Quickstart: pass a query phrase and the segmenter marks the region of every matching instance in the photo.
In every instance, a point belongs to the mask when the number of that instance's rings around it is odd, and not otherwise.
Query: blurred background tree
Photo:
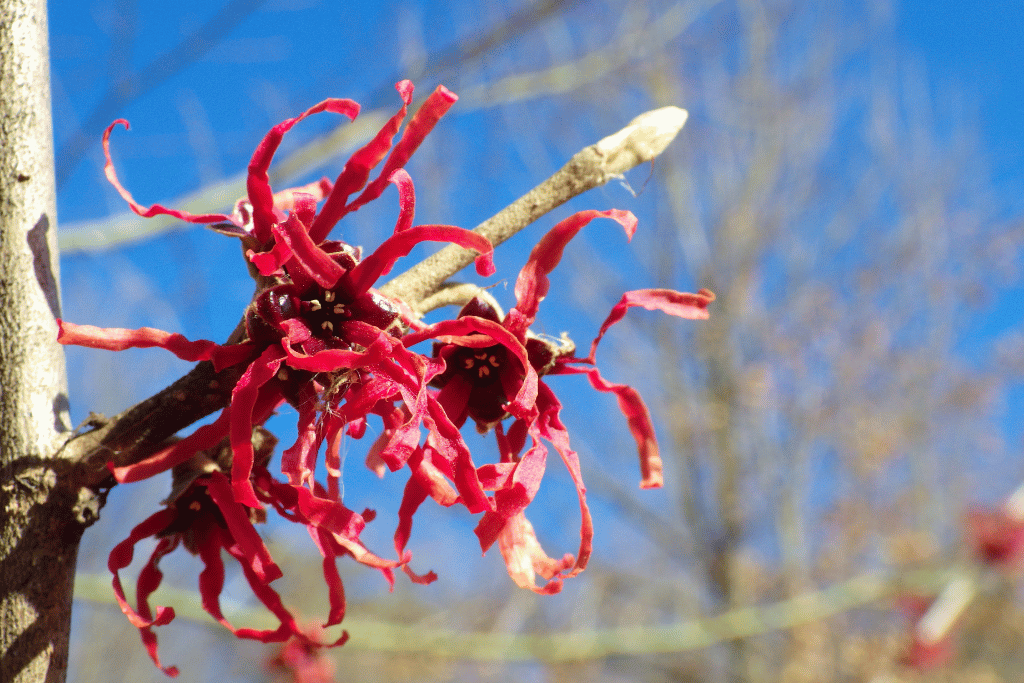
[[[412,77],[423,93],[442,81],[462,98],[411,163],[421,221],[473,226],[556,170],[570,155],[647,109],[674,103],[691,111],[681,138],[653,166],[576,200],[499,250],[497,298],[508,305],[512,280],[539,232],[573,209],[620,207],[636,212],[642,224],[630,247],[599,225],[568,251],[540,320],[555,335],[568,328],[583,347],[621,291],[650,285],[718,293],[709,322],[689,324],[633,313],[600,351],[609,377],[638,385],[655,414],[666,462],[666,489],[638,492],[634,447],[610,400],[568,403],[565,418],[583,459],[598,532],[591,566],[554,599],[515,590],[496,555],[480,558],[469,517],[441,509],[417,522],[412,545],[419,569],[436,569],[442,578],[427,588],[401,582],[392,595],[363,568],[345,568],[352,642],[330,653],[340,680],[781,681],[1017,680],[1024,667],[1024,619],[1013,575],[978,566],[965,538],[964,513],[970,504],[997,506],[1024,481],[1016,391],[1023,354],[1005,298],[1016,287],[1024,225],[1014,193],[993,182],[971,99],[934,83],[895,32],[895,9],[887,3],[715,0],[627,2],[411,3],[180,3],[159,8],[127,0],[99,0],[51,10],[65,316],[103,326],[151,325],[202,338],[224,339],[251,293],[233,243],[209,232],[134,219],[102,180],[99,132],[113,117],[131,118],[134,129],[114,141],[121,176],[140,201],[215,210],[243,194],[238,175],[265,129],[329,95],[362,101],[366,126],[310,121],[297,128],[276,182],[294,184],[328,173],[394,103],[393,81]],[[105,555],[168,491],[160,481],[118,488],[82,546],[71,680],[161,679],[109,597]],[[186,366],[157,353],[106,354],[68,348],[73,415],[80,422],[89,410],[113,413],[171,382]],[[162,630],[162,651],[193,680],[274,680],[270,649],[236,642],[200,615]],[[907,664],[916,625],[902,598],[935,596],[963,576],[977,589],[953,628],[950,655],[924,674]],[[361,466],[363,443],[352,442],[346,469],[346,503],[378,509],[369,545],[389,548],[402,480],[378,481]],[[272,526],[267,535],[287,567],[284,594],[303,614],[320,614],[319,560],[290,529]],[[578,524],[568,477],[542,490],[531,516],[551,553],[572,549]],[[342,226],[347,240],[372,247],[394,220],[380,209],[362,211]],[[169,582],[190,590],[195,566],[173,569]]]

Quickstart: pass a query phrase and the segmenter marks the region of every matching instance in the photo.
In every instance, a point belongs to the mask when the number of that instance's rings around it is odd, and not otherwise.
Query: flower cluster
[[[595,365],[595,350],[606,331],[636,305],[688,319],[705,319],[713,294],[652,290],[627,292],[605,320],[586,357],[577,357],[571,340],[539,337],[530,330],[566,244],[598,216],[617,221],[631,238],[637,220],[627,211],[584,211],[559,223],[538,243],[515,282],[516,305],[506,315],[484,294],[466,304],[456,318],[425,326],[403,301],[390,300],[373,285],[419,242],[440,240],[477,251],[477,273],[493,274],[492,245],[477,233],[446,225],[414,225],[414,187],[404,164],[457,97],[440,86],[402,129],[412,98],[412,84],[405,80],[396,86],[404,104],[379,133],[348,160],[338,178],[273,193],[267,171],[284,134],[305,117],[327,111],[355,118],[360,107],[350,100],[330,99],[272,128],[257,148],[249,165],[247,193],[231,214],[194,215],[160,206],[140,206],[117,179],[108,149],[113,123],[103,136],[107,177],[139,216],[166,214],[240,238],[258,289],[244,316],[244,336],[224,345],[151,329],[104,329],[60,321],[60,342],[113,350],[157,345],[188,361],[211,361],[217,370],[236,366],[241,373],[219,417],[144,459],[109,467],[118,482],[132,482],[173,468],[177,491],[166,505],[143,522],[109,555],[116,596],[158,665],[154,628],[173,619],[172,608],[151,609],[147,601],[160,582],[159,560],[180,545],[203,559],[199,587],[205,609],[239,636],[275,643],[305,636],[270,584],[282,574],[254,528],[270,508],[289,520],[305,525],[321,554],[331,603],[324,627],[341,623],[346,605],[336,560],[345,555],[381,571],[390,584],[398,567],[418,583],[437,578],[412,572],[408,546],[414,513],[427,498],[481,515],[476,531],[484,551],[497,542],[514,582],[537,592],[556,593],[564,579],[586,568],[593,532],[579,461],[560,418],[561,404],[543,377],[584,373],[596,390],[614,393],[638,445],[643,487],[661,486],[661,463],[648,410],[634,388],[605,380]],[[384,425],[366,460],[379,474],[408,467],[410,474],[399,508],[394,560],[374,554],[359,539],[373,512],[348,510],[340,495],[340,443],[345,436],[361,439],[371,418]],[[579,552],[554,560],[543,551],[525,514],[544,473],[548,445],[553,446],[575,482],[582,517]],[[328,236],[341,218],[380,196],[391,183],[398,189],[399,216],[392,235],[370,254]],[[234,629],[218,607],[224,574],[222,550],[237,560],[257,598],[281,621],[273,630]],[[275,441],[261,426],[286,401],[298,412],[298,440],[280,453],[280,479],[268,468]],[[140,539],[159,538],[155,551],[138,577],[137,606],[128,605],[119,578]],[[460,430],[470,418],[481,431],[495,431],[500,461],[477,465]],[[429,354],[413,350],[423,342],[434,342]]]

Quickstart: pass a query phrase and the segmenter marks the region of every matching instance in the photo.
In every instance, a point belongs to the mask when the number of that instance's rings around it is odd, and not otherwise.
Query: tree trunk
[[[45,0],[0,0],[0,159],[0,682],[65,681],[75,562],[83,525],[76,517],[76,495],[63,485],[58,449],[69,433],[63,353],[56,341],[56,319],[60,314],[56,236],[56,222],[46,7]]]

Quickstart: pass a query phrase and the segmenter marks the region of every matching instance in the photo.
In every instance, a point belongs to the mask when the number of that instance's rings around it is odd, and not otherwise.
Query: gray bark
[[[46,8],[45,0],[0,0],[0,159],[0,682],[64,681],[66,672],[75,559],[83,525],[76,519],[74,495],[61,492],[58,448],[69,433],[64,358],[56,339],[56,319],[60,313],[56,240],[56,221]]]

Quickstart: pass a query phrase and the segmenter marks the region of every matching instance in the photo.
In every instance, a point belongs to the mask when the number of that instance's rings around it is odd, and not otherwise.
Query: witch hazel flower
[[[444,371],[431,378],[430,385],[437,388],[436,400],[457,427],[472,419],[481,433],[494,429],[501,461],[478,468],[478,478],[492,494],[493,506],[485,511],[475,531],[485,552],[497,541],[511,578],[520,586],[540,593],[559,592],[564,578],[576,575],[586,567],[592,548],[593,524],[587,503],[578,454],[571,449],[568,431],[560,420],[562,404],[542,376],[584,374],[597,391],[613,393],[637,443],[643,489],[662,486],[662,464],[648,408],[634,387],[605,380],[594,363],[597,346],[610,327],[622,319],[629,308],[640,307],[687,319],[706,319],[714,294],[704,289],[695,294],[663,289],[627,291],[605,319],[586,357],[577,357],[571,339],[548,339],[531,331],[541,303],[550,290],[549,274],[558,265],[565,247],[582,228],[599,216],[617,221],[631,239],[638,220],[628,211],[582,211],[557,224],[535,246],[515,285],[516,304],[504,317],[490,296],[478,296],[465,305],[455,320],[443,321],[406,335],[402,340],[408,346],[434,338],[433,357],[444,362]],[[581,516],[580,546],[576,555],[568,554],[559,559],[547,556],[524,512],[537,493],[545,471],[547,452],[545,442],[553,446],[568,470],[577,491]],[[432,463],[430,439],[418,452],[399,515],[396,547],[401,554],[410,535],[413,513],[428,496],[445,505],[451,505],[453,493],[434,469],[422,465]],[[548,581],[540,587],[535,580],[538,574]],[[381,439],[395,439],[394,433],[386,433]]]
[[[175,468],[175,489],[165,507],[135,526],[128,537],[112,550],[108,559],[116,600],[129,621],[139,629],[143,643],[155,664],[171,677],[178,674],[177,666],[162,666],[157,650],[157,637],[152,628],[168,624],[176,616],[172,607],[150,607],[149,598],[160,585],[163,577],[158,565],[162,558],[181,547],[200,558],[205,566],[199,576],[199,591],[204,609],[237,636],[268,642],[284,641],[299,631],[296,621],[270,584],[283,575],[253,526],[254,518],[262,517],[259,513],[234,501],[229,480],[215,467],[203,467],[198,459]],[[220,597],[226,581],[222,550],[237,561],[253,593],[280,621],[279,628],[267,630],[236,628],[224,617],[220,604]],[[138,574],[136,588],[136,606],[132,608],[126,597],[120,574],[133,560],[136,545],[148,537],[157,541],[148,561]],[[259,439],[263,455],[266,459],[276,440],[268,434],[261,434]]]
[[[213,469],[192,484],[195,496],[184,508],[177,499],[137,528],[110,556],[116,591],[125,555],[141,538],[160,537],[159,550],[147,566],[147,577],[154,575],[159,558],[179,545],[177,529],[193,524],[188,533],[198,537],[185,546],[202,556],[210,572],[215,552],[226,550],[239,561],[257,596],[281,618],[282,628],[272,632],[235,631],[238,635],[268,641],[300,636],[295,623],[270,596],[269,584],[281,574],[252,538],[259,539],[251,520],[269,506],[288,519],[305,525],[324,558],[324,573],[330,596],[329,626],[342,621],[345,595],[334,561],[344,555],[380,570],[391,584],[393,568],[401,566],[418,581],[432,581],[434,574],[419,576],[408,571],[409,552],[395,560],[384,560],[366,549],[358,537],[373,513],[358,514],[344,506],[339,495],[340,443],[345,434],[361,438],[369,415],[392,416],[401,404],[428,405],[426,385],[441,366],[406,349],[402,342],[401,304],[378,294],[372,286],[416,245],[424,241],[445,241],[478,251],[477,271],[484,276],[493,272],[491,243],[473,232],[447,225],[413,225],[415,199],[412,180],[402,166],[457,98],[441,86],[430,95],[396,140],[412,99],[413,85],[405,80],[396,86],[404,104],[371,141],[354,153],[336,179],[273,193],[266,172],[283,137],[297,122],[316,113],[331,112],[354,118],[360,107],[350,100],[329,99],[272,128],[257,148],[248,167],[247,196],[238,202],[233,213],[195,215],[157,205],[140,206],[118,180],[109,151],[109,138],[118,120],[105,131],[106,176],[137,214],[146,217],[164,213],[191,223],[207,224],[242,241],[258,290],[245,314],[243,333],[236,343],[224,345],[153,329],[105,329],[59,321],[59,342],[117,351],[129,348],[161,347],[188,361],[210,361],[217,372],[232,367],[241,369],[228,403],[216,419],[140,461],[109,467],[119,483],[133,482],[205,457]],[[391,183],[398,189],[400,211],[393,235],[365,257],[358,248],[327,237],[340,219],[380,196]],[[256,458],[253,433],[286,401],[298,410],[298,441],[282,453],[283,481],[276,480]],[[445,444],[439,451],[467,499],[487,505],[466,445],[434,405],[432,414],[418,413]],[[161,611],[153,618],[144,603],[135,611],[122,604],[156,661],[154,628],[173,619],[173,611]],[[202,590],[207,611],[222,620],[212,596],[217,593],[208,581]],[[325,449],[326,486],[315,479],[319,450]],[[204,455],[228,443],[228,462],[214,462]]]

